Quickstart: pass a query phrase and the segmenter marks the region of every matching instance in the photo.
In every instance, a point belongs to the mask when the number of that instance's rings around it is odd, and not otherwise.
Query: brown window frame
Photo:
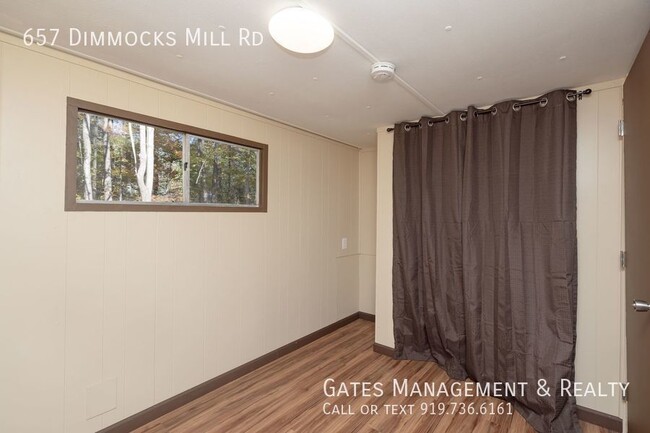
[[[81,211],[166,212],[267,212],[268,186],[268,145],[245,139],[183,124],[74,98],[67,97],[66,155],[65,204],[64,211]],[[256,149],[260,151],[259,172],[259,197],[257,206],[225,206],[217,204],[181,203],[118,202],[88,203],[78,202],[76,197],[77,189],[77,173],[78,115],[79,111],[105,116],[115,117],[125,120],[167,129]]]

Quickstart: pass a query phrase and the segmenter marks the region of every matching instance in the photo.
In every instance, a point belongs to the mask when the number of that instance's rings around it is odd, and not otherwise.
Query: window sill
[[[96,202],[90,203],[74,202],[65,204],[65,211],[113,212],[233,212],[254,213],[267,212],[267,205],[253,206],[236,206],[201,204],[195,204],[179,203],[175,204],[165,203],[142,203]]]

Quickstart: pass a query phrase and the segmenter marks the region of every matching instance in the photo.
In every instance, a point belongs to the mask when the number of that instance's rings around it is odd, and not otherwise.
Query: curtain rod
[[[543,98],[541,99],[536,99],[520,102],[513,103],[513,110],[518,111],[523,106],[539,104],[543,107],[548,103],[548,98]],[[577,100],[582,100],[583,95],[588,95],[592,93],[592,89],[588,88],[587,89],[566,94],[566,98],[570,101]],[[436,123],[449,122],[449,118],[446,116],[443,117],[433,118],[428,121],[428,125],[431,126]],[[474,111],[476,116],[489,113],[496,114],[496,107],[492,107],[491,109],[481,110]],[[422,126],[420,122],[408,122],[405,126],[421,127]],[[387,128],[387,132],[392,132],[395,128],[391,127]],[[461,121],[463,115],[467,116],[467,112],[463,111],[461,114]]]

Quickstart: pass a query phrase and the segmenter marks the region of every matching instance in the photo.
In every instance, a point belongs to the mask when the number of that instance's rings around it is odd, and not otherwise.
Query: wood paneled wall
[[[93,432],[282,345],[358,311],[359,257],[359,150],[50,49],[25,48],[19,39],[0,34],[0,340],[4,349],[0,361],[0,432]],[[269,213],[64,213],[65,99],[70,96],[258,141],[269,145]],[[96,417],[92,412],[110,405],[113,398],[116,407]],[[349,238],[348,250],[340,250],[342,236]]]
[[[375,294],[376,290],[375,281],[376,268],[375,264],[376,256],[376,229],[377,207],[377,149],[375,147],[361,150],[359,157],[359,189],[360,193],[359,208],[359,310],[371,314],[375,314]]]

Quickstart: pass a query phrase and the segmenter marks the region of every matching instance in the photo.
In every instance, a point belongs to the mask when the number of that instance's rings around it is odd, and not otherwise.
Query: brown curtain
[[[574,399],[560,396],[560,379],[574,380],[577,282],[576,192],[576,102],[566,98],[568,91],[555,91],[540,98],[539,103],[520,106],[517,101],[501,102],[486,111],[470,107],[466,113],[450,113],[444,121],[422,118],[417,126],[406,123],[396,125],[394,148],[394,235],[393,290],[395,349],[397,359],[435,360],[455,379],[469,378],[482,383],[505,382],[527,382],[526,395],[515,397],[514,406],[538,432],[579,432]],[[538,396],[537,385],[542,378],[550,387],[550,396]]]

